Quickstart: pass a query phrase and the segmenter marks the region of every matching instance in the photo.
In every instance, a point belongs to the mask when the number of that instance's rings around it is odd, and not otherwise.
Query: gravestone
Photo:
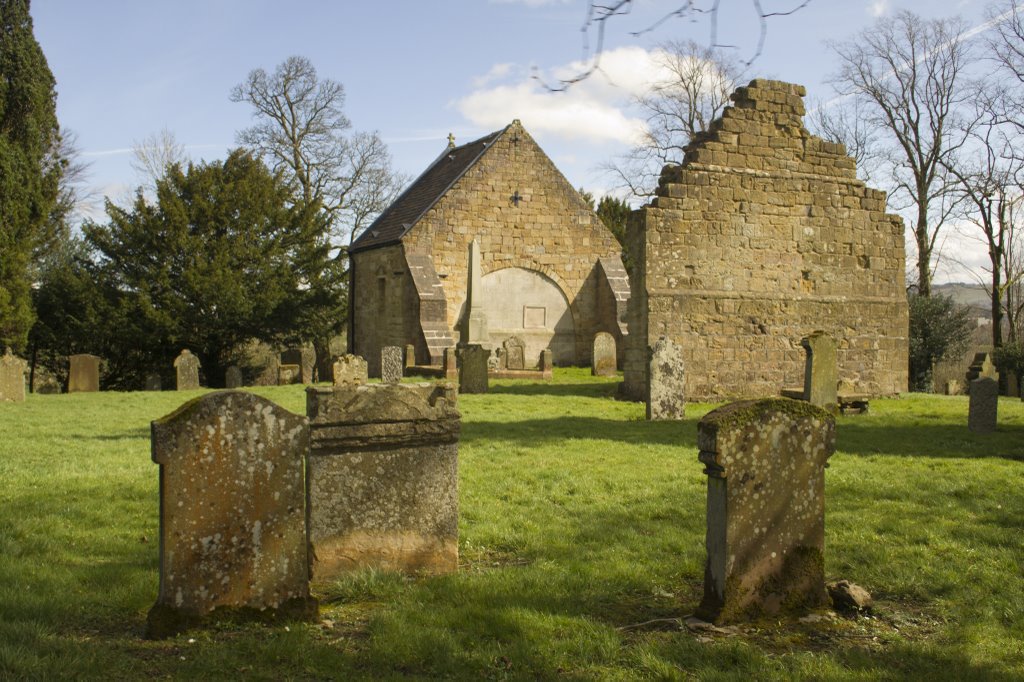
[[[159,373],[151,373],[146,376],[145,383],[145,391],[162,391],[162,379]]]
[[[998,381],[999,375],[997,370],[992,360],[990,353],[984,352],[980,352],[975,354],[974,358],[966,374],[966,386],[969,393],[973,380],[980,378],[990,378]]]
[[[314,580],[330,579],[346,571],[364,567],[438,573],[455,571],[458,567],[458,487],[457,462],[460,425],[456,390],[449,384],[372,384],[307,388],[307,413],[311,426],[311,446],[307,465],[310,544],[313,558],[311,574]]]
[[[99,370],[101,358],[88,354],[78,354],[69,356],[69,369],[68,392],[94,392],[99,390]]]
[[[616,344],[614,336],[606,332],[598,332],[594,337],[592,353],[592,375],[597,376],[615,376],[617,372],[617,363]]]
[[[233,389],[242,387],[243,383],[243,377],[241,369],[236,364],[228,367],[225,373],[225,387],[228,389]]]
[[[160,465],[160,580],[158,597],[147,618],[147,636],[160,639],[210,619],[229,614],[253,614],[264,620],[276,617],[314,618],[318,607],[309,592],[304,467],[309,445],[308,419],[293,414],[263,398],[242,391],[219,391],[188,401],[174,412],[151,423],[152,460]]]
[[[346,354],[338,358],[333,365],[333,384],[337,386],[349,384],[356,385],[361,385],[366,383],[368,378],[368,366],[366,360],[359,356],[350,354]]]
[[[309,384],[313,382],[313,372],[315,365],[315,352],[307,348],[291,348],[280,353],[280,365],[293,365],[298,367],[295,377],[294,383],[298,383]]]
[[[445,380],[454,383],[458,383],[459,377],[456,349],[452,347],[444,348],[443,361],[443,370]]]
[[[176,370],[176,386],[177,390],[192,390],[200,388],[199,377],[200,360],[187,349],[183,349],[173,363]]]
[[[553,374],[553,351],[548,348],[541,350],[540,359],[540,369],[543,375],[543,378],[550,379]]]
[[[416,365],[415,358],[415,346],[411,344],[407,344],[405,347],[404,366],[407,367],[412,367]]]
[[[301,378],[302,371],[300,365],[294,364],[280,364],[278,367],[278,385],[288,385],[302,383]]]
[[[706,415],[698,424],[699,458],[708,477],[707,500],[706,562],[703,600],[695,615],[707,621],[722,623],[827,605],[824,577],[824,470],[835,447],[835,424],[833,414],[805,402],[778,398],[729,404]]]
[[[490,350],[475,344],[465,346],[460,348],[459,379],[459,393],[488,393],[488,362],[491,354]]]
[[[504,356],[504,367],[511,370],[525,370],[525,342],[520,338],[516,336],[511,336],[503,342]]]
[[[381,383],[396,384],[401,382],[404,373],[403,356],[403,349],[398,346],[384,346],[381,350]]]
[[[480,345],[489,343],[488,319],[483,309],[483,303],[481,299],[483,294],[482,277],[481,249],[479,243],[474,238],[468,246],[467,290],[466,298],[464,320],[460,334],[460,345]]]
[[[647,388],[646,415],[648,420],[680,420],[684,418],[685,404],[685,377],[684,366],[680,347],[667,338],[661,337],[650,351],[649,368],[647,374]]]
[[[946,395],[959,395],[961,392],[961,386],[959,381],[955,379],[949,379],[946,383],[945,391]]]
[[[804,400],[834,413],[838,410],[838,388],[836,342],[823,331],[816,331],[801,340],[801,346],[805,349]]]
[[[10,348],[7,348],[3,356],[0,356],[0,401],[20,402],[25,400],[26,369],[27,365],[26,361],[14,355]]]
[[[987,377],[981,377],[971,381],[969,393],[969,408],[968,427],[971,432],[980,433],[991,433],[995,431],[997,426],[998,396],[998,383],[995,379]]]

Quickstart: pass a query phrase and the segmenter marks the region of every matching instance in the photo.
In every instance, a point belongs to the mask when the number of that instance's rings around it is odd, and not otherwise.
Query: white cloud
[[[496,64],[483,76],[478,77],[473,80],[473,87],[479,89],[508,76],[515,65],[509,62]]]
[[[880,17],[888,13],[890,9],[890,0],[872,0],[868,5],[867,12],[874,17]]]

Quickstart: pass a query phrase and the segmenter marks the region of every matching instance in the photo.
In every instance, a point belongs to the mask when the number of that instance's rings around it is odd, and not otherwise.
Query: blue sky
[[[117,198],[139,182],[129,165],[131,144],[163,128],[171,130],[195,160],[222,158],[235,142],[235,132],[251,123],[248,105],[230,102],[228,92],[255,67],[271,70],[290,54],[306,55],[322,75],[346,86],[346,111],[356,130],[378,130],[389,146],[398,169],[415,177],[440,152],[450,131],[462,143],[520,119],[573,184],[601,193],[609,183],[596,165],[625,150],[637,116],[627,107],[630,96],[643,83],[646,54],[660,42],[671,39],[711,40],[708,19],[671,19],[640,37],[631,36],[684,3],[680,0],[637,0],[632,14],[609,21],[602,64],[608,75],[598,74],[565,93],[548,93],[531,76],[533,67],[553,81],[582,56],[581,28],[587,4],[584,0],[290,0],[178,0],[172,3],[129,0],[35,0],[32,5],[35,32],[57,81],[60,124],[75,131],[91,167],[90,182],[98,192]],[[882,15],[906,9],[928,18],[960,14],[973,26],[981,23],[986,2],[979,0],[815,0],[793,16],[770,19],[765,49],[749,71],[750,77],[771,77],[807,85],[809,99],[827,100],[833,94],[825,81],[836,65],[824,41],[846,39]],[[736,56],[747,59],[756,45],[759,26],[750,0],[721,0],[718,42],[737,45]],[[761,0],[767,11],[791,9],[799,0]]]

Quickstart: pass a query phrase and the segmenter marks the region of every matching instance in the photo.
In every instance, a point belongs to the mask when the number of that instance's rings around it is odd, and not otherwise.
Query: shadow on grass
[[[616,420],[587,417],[566,416],[546,419],[534,419],[512,422],[496,422],[476,421],[463,423],[460,442],[471,444],[490,441],[511,441],[524,446],[536,446],[555,443],[571,438],[605,440],[633,444],[671,445],[689,448],[696,446],[697,419],[688,419],[677,421]]]
[[[839,423],[837,430],[837,449],[845,453],[856,455],[918,456],[968,459],[994,457],[1024,461],[1024,426],[1002,424],[994,434],[979,434],[970,432],[965,425],[961,426],[948,424],[908,425],[878,424],[854,419]]]
[[[487,391],[491,393],[510,395],[567,397],[571,396],[601,398],[613,397],[617,394],[618,382],[596,381],[581,383],[549,383],[545,382],[519,383],[492,383]]]

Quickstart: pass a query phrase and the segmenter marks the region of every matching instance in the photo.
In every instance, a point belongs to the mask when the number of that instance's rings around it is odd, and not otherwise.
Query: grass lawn
[[[321,623],[281,625],[223,624],[160,642],[142,640],[146,612],[155,600],[158,583],[158,468],[149,458],[149,422],[202,392],[106,393],[30,397],[24,404],[0,404],[0,679],[347,679],[436,678],[469,679],[1024,679],[1024,403],[1001,398],[999,432],[984,436],[966,431],[967,398],[917,395],[872,402],[870,414],[838,418],[838,449],[826,474],[826,577],[850,579],[870,590],[878,601],[873,617],[827,618],[813,623],[764,621],[744,626],[734,635],[688,631],[678,619],[694,611],[703,589],[705,480],[695,447],[697,420],[713,406],[690,404],[685,422],[646,423],[642,405],[613,401],[615,382],[574,369],[557,371],[551,384],[495,381],[490,394],[459,397],[464,422],[460,450],[460,571],[453,576],[416,578],[365,570],[320,591]],[[302,386],[258,388],[257,392],[297,413],[305,412]]]

